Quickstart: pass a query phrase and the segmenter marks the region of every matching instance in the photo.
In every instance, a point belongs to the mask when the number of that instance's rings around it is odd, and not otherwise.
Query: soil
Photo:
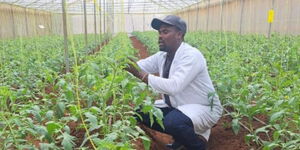
[[[212,130],[209,141],[208,142],[208,149],[211,150],[250,150],[250,149],[254,150],[259,149],[258,146],[254,145],[253,143],[249,145],[247,145],[244,139],[246,134],[247,136],[248,132],[248,131],[243,128],[241,128],[239,133],[236,136],[233,132],[231,128],[231,122],[232,118],[230,116],[226,116],[224,115],[212,129]],[[147,133],[147,134],[151,139],[152,140],[151,145],[151,150],[167,150],[169,149],[165,148],[165,144],[173,143],[172,142],[173,140],[171,136],[155,131],[146,127],[142,125],[139,126]],[[140,41],[135,38],[137,37],[131,37],[132,43],[134,48],[140,51],[138,56],[140,60],[149,56],[147,50],[147,49]],[[135,144],[135,149],[140,150],[144,150],[142,140],[132,142]],[[253,123],[253,127],[256,128],[263,126],[255,121]]]

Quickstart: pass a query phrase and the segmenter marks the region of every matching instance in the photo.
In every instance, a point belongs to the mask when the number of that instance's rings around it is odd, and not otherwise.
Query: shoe
[[[170,144],[166,144],[166,147],[172,150],[182,150],[184,147],[182,144],[175,141],[174,143]]]

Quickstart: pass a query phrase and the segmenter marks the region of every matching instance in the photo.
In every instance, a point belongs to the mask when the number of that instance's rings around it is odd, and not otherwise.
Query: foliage
[[[158,42],[158,34],[157,32],[149,31],[144,32],[140,32],[134,31],[136,32],[132,32],[132,35],[136,36],[138,40],[139,40],[143,43],[144,43],[147,48],[148,51],[150,55],[154,54],[155,53],[159,50],[159,48],[158,44],[153,44]]]
[[[133,49],[130,41],[126,34],[122,33],[113,38],[111,41],[98,52],[93,55],[89,55],[98,44],[94,43],[87,47],[84,46],[84,39],[82,35],[75,36],[69,40],[71,47],[70,58],[72,71],[69,73],[64,73],[64,65],[63,42],[62,38],[56,36],[22,39],[1,41],[1,58],[0,109],[0,146],[4,149],[69,149],[80,148],[84,149],[93,147],[99,149],[132,149],[132,145],[131,141],[141,137],[144,141],[149,141],[145,134],[137,125],[134,116],[136,108],[140,105],[152,106],[152,99],[148,96],[150,92],[145,84],[139,82],[132,76],[123,70],[128,61],[127,56],[134,57],[136,50]],[[85,133],[84,137],[77,137],[75,133],[81,131]]]
[[[237,134],[240,127],[238,122],[244,117],[247,117],[251,132],[245,139],[253,141],[264,146],[264,149],[272,149],[276,148],[285,149],[299,149],[300,145],[299,137],[300,125],[300,93],[299,89],[300,85],[300,36],[293,36],[273,34],[270,39],[262,35],[239,35],[235,33],[225,32],[211,32],[207,33],[201,32],[192,32],[185,35],[185,41],[191,45],[199,49],[204,55],[206,59],[211,77],[222,102],[225,107],[231,107],[235,110],[230,115],[234,118],[232,122],[233,131]],[[155,33],[134,33],[139,37],[147,37],[147,39],[139,38],[149,47],[157,47],[157,36],[154,36]],[[253,117],[260,114],[267,116],[269,119],[266,126],[258,129],[253,129],[252,125]],[[260,134],[267,135],[267,139],[263,140],[262,143],[258,140]]]

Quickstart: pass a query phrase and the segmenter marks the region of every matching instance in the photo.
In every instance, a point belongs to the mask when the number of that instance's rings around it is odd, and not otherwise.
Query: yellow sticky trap
[[[273,23],[274,19],[274,10],[272,9],[268,11],[268,23]]]

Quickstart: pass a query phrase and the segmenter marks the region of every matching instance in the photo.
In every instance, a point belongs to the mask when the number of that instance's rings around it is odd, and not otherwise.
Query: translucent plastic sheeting
[[[86,0],[87,13],[94,13],[94,3],[98,4],[103,12],[106,9],[111,9],[110,7],[114,8],[114,13],[167,13],[171,12],[178,11],[184,8],[202,1],[204,0],[125,0],[121,1],[117,0],[112,1],[108,0]],[[31,8],[48,11],[61,13],[62,9],[61,0],[0,0],[2,2],[21,6]],[[66,3],[67,3],[68,13],[83,13],[83,9],[82,6],[83,0],[67,0]],[[105,5],[107,3],[113,3],[109,6]]]

